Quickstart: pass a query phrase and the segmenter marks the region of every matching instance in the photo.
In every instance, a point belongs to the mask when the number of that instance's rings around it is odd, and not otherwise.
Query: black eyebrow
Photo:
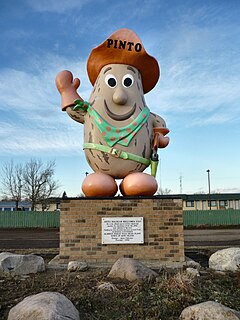
[[[132,71],[132,72],[136,73],[134,69],[130,66],[128,66],[127,69]]]
[[[109,67],[105,69],[107,70],[104,71],[104,74],[108,71],[112,69],[113,68]]]

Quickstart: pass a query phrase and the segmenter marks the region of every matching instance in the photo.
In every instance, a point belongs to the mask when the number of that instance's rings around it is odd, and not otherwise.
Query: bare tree
[[[15,210],[19,210],[19,203],[21,200],[22,195],[23,179],[23,166],[20,164],[14,165],[13,161],[4,164],[2,168],[1,179],[3,191],[4,196],[12,198],[12,200],[16,201],[16,206]]]
[[[12,197],[16,202],[16,210],[18,210],[18,206],[19,202],[23,196],[29,200],[32,204],[31,210],[35,210],[37,204],[42,203],[40,204],[46,203],[47,200],[58,188],[58,183],[54,179],[55,160],[45,164],[40,160],[32,159],[24,165],[18,164],[14,165],[13,161],[4,165],[2,169],[2,177],[1,182],[3,190],[3,195]],[[42,206],[46,208],[46,204]]]
[[[171,189],[165,188],[166,189],[160,188],[159,188],[157,192],[157,195],[167,195],[171,193]]]
[[[52,195],[58,188],[58,184],[53,178],[54,175],[55,161],[48,162],[45,166],[41,160],[32,159],[28,162],[27,162],[24,168],[24,180],[23,191],[25,195],[32,203],[32,210],[35,210],[37,204],[42,203]]]

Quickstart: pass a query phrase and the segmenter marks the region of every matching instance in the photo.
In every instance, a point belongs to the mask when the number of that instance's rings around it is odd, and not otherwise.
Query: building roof
[[[0,201],[0,206],[1,208],[14,207],[16,206],[16,201]],[[31,207],[31,202],[23,201],[22,201],[18,203],[18,207]]]
[[[240,193],[215,193],[211,194],[182,194],[181,196],[183,200],[188,201],[195,201],[210,200],[210,199],[214,201],[221,200],[240,200]]]

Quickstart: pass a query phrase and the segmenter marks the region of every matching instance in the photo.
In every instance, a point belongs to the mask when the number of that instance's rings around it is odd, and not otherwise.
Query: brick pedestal
[[[182,200],[179,199],[159,197],[143,198],[127,198],[119,197],[108,199],[68,198],[61,201],[60,230],[60,253],[59,258],[61,263],[66,263],[71,260],[78,260],[85,261],[90,264],[102,264],[109,265],[115,262],[119,257],[128,257],[136,259],[148,265],[155,264],[153,265],[166,264],[169,262],[184,262],[184,246],[183,223]],[[143,217],[144,223],[144,244],[102,244],[102,218],[112,218],[114,217]]]

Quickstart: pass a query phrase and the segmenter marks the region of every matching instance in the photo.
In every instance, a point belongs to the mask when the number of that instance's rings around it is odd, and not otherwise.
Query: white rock
[[[53,259],[48,262],[46,266],[47,269],[56,270],[67,270],[68,263],[63,263],[60,258],[60,255],[56,255]]]
[[[234,272],[236,271],[240,271],[240,248],[230,248],[226,249],[220,250],[211,255],[209,259],[209,268],[219,271],[230,271]]]
[[[194,277],[199,277],[200,275],[199,271],[197,269],[193,268],[186,268],[185,272],[191,276]]]
[[[179,319],[182,320],[239,320],[240,318],[240,313],[221,304],[213,301],[208,301],[185,308],[182,312]]]
[[[10,310],[7,320],[79,320],[79,312],[68,298],[61,294],[56,292],[43,292],[38,294],[27,297]]]
[[[14,253],[2,252],[4,253],[0,253],[0,270],[5,271],[3,272],[10,273],[16,275],[21,275],[40,272],[45,271],[45,265],[44,260],[42,257],[30,254],[28,255],[12,254]]]
[[[202,269],[201,268],[201,265],[197,262],[190,258],[186,256],[185,257],[185,266],[187,267],[194,268],[198,270]]]
[[[97,289],[105,291],[118,291],[117,287],[113,284],[109,282],[105,282],[100,284],[97,286]]]
[[[108,277],[113,278],[117,278],[126,279],[129,281],[140,281],[138,282],[150,281],[157,277],[158,275],[157,273],[150,269],[145,266],[140,262],[130,258],[120,258],[115,262],[110,271],[108,275]]]
[[[81,271],[86,271],[88,268],[88,264],[86,262],[76,261],[70,261],[68,264],[67,270],[70,272]]]

